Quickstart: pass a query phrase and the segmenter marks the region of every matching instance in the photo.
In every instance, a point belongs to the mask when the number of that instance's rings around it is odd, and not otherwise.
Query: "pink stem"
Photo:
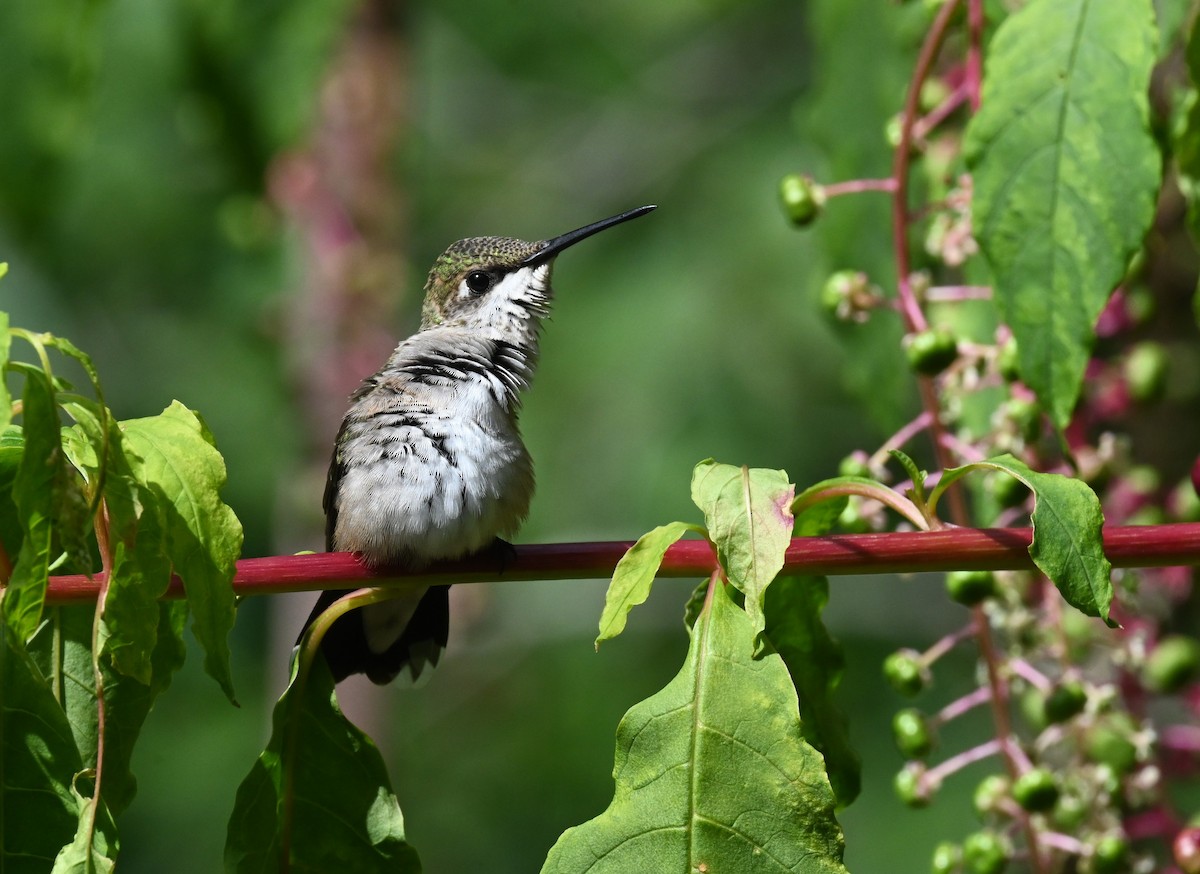
[[[882,179],[859,179],[827,184],[822,186],[822,190],[827,198],[865,192],[882,192],[891,193],[895,191],[896,181],[891,177]]]

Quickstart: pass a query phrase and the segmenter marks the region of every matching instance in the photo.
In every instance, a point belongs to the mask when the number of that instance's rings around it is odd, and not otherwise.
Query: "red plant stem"
[[[322,553],[242,559],[232,585],[239,596],[375,586],[402,580],[433,584],[542,580],[580,580],[608,577],[632,541],[520,545],[501,573],[491,559],[474,558],[442,563],[418,573],[370,569],[348,553]],[[784,574],[829,575],[935,572],[954,570],[1009,570],[1034,568],[1028,552],[1033,530],[1026,528],[988,529],[947,528],[943,530],[794,538],[785,555]],[[1200,565],[1200,523],[1177,523],[1168,525],[1111,527],[1104,530],[1105,552],[1116,567],[1142,567]],[[669,547],[657,576],[665,578],[696,578],[710,576],[717,563],[707,540],[684,540]],[[46,603],[59,604],[95,601],[105,575],[58,575],[51,578]],[[184,598],[182,583],[174,578],[165,598]]]
[[[921,47],[901,115],[900,135],[895,151],[892,176],[895,182],[892,206],[893,255],[896,261],[899,300],[908,331],[917,332],[927,328],[927,322],[914,293],[910,281],[911,265],[908,248],[909,218],[908,195],[908,179],[914,130],[919,114],[920,91],[936,60],[940,47],[959,4],[958,0],[948,0],[941,7]]]
[[[977,112],[981,105],[982,64],[982,48],[985,19],[984,10],[984,0],[968,0],[968,18],[969,42],[967,54],[965,82],[968,92],[972,113]]]
[[[942,122],[956,111],[969,97],[966,87],[959,87],[937,106],[914,123],[913,136],[915,140],[921,141]]]

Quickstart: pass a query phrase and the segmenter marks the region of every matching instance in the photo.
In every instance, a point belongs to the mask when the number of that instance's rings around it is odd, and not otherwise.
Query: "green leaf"
[[[0,311],[0,432],[4,431],[12,421],[12,398],[7,386],[6,376],[11,347],[11,335],[9,331],[9,317],[7,312]],[[0,272],[1,277],[4,272]]]
[[[832,637],[822,622],[821,614],[828,601],[829,590],[828,581],[825,577],[785,577],[778,579],[767,591],[765,606],[766,618],[766,636],[787,667],[799,698],[803,734],[806,740],[823,754],[829,779],[840,807],[845,807],[857,797],[861,788],[861,760],[850,744],[846,717],[834,703],[833,694],[843,675],[845,662],[842,647]]]
[[[14,501],[13,490],[16,477],[24,452],[24,441],[23,432],[20,426],[10,424],[0,435],[0,542],[9,556],[17,556],[23,539],[19,514]]]
[[[644,603],[649,594],[654,579],[667,549],[689,531],[705,534],[704,530],[698,526],[681,522],[674,522],[656,528],[641,537],[618,562],[606,594],[605,603],[599,623],[599,634],[595,642],[597,650],[601,642],[617,637],[624,629],[628,614],[634,606]]]
[[[73,842],[62,848],[55,861],[52,874],[109,874],[114,870],[118,848],[115,825],[105,805],[81,794],[74,787],[72,791],[78,806],[78,829]]]
[[[1186,95],[1186,110],[1185,123],[1175,131],[1174,154],[1178,171],[1178,184],[1188,203],[1188,221],[1194,236],[1200,229],[1200,102],[1195,87],[1200,81],[1200,17],[1192,22],[1185,55],[1187,68],[1193,87]]]
[[[747,615],[732,602],[723,585],[714,582],[707,603],[695,625],[687,658],[679,674],[661,691],[630,709],[617,728],[614,798],[605,813],[565,832],[551,850],[542,874],[644,874],[648,872],[697,872],[842,874],[843,835],[833,813],[834,800],[821,755],[803,739],[793,684],[780,657],[771,653],[756,661],[751,655],[755,631]]]
[[[1160,178],[1160,157],[1149,128],[1148,86],[1155,57],[1156,31],[1151,0],[1035,0],[1002,22],[992,42],[985,72],[982,108],[969,125],[964,148],[974,181],[974,233],[995,274],[998,304],[1018,343],[1021,375],[1061,429],[1070,420],[1094,338],[1092,329],[1113,288],[1118,284],[1152,221]]]
[[[164,515],[157,493],[145,481],[143,460],[126,447],[122,431],[100,404],[80,399],[63,405],[78,424],[64,431],[64,448],[76,467],[84,474],[93,489],[101,481],[109,525],[109,541],[112,554],[102,625],[102,651],[111,657],[113,666],[148,686],[152,681],[152,660],[159,621],[159,601],[171,582],[171,562],[167,549]]]
[[[60,440],[60,431],[53,389],[48,378],[39,371],[31,370],[27,372],[23,399],[24,451],[13,485],[13,494],[22,532],[22,542],[11,577],[0,601],[6,623],[20,641],[30,638],[40,621],[48,581],[55,513],[55,496],[68,474]]]
[[[40,874],[49,870],[61,848],[72,841],[77,822],[77,803],[71,787],[74,777],[81,769],[81,762],[66,717],[39,670],[19,644],[19,638],[0,625],[0,768],[0,868],[7,874]]]
[[[205,669],[220,685],[231,701],[235,701],[229,665],[228,635],[235,619],[235,601],[231,585],[243,539],[242,529],[232,509],[221,501],[219,493],[226,480],[225,464],[200,418],[175,401],[160,415],[121,423],[124,444],[131,460],[135,457],[142,461],[137,475],[155,495],[162,510],[165,542],[174,570],[182,580],[193,619],[193,632],[205,651]]]
[[[900,449],[889,449],[889,455],[899,462],[911,481],[914,495],[919,502],[925,502],[925,481],[927,477],[927,472],[920,469],[914,460]]]
[[[101,791],[108,811],[119,816],[132,802],[137,790],[137,781],[131,770],[133,750],[154,701],[170,684],[173,675],[183,664],[187,652],[182,638],[188,610],[183,601],[162,602],[157,608],[158,626],[152,661],[152,683],[147,685],[114,669],[108,657],[101,657],[100,663],[105,693],[106,736],[104,746],[105,758]],[[58,678],[57,695],[66,713],[85,768],[95,768],[98,746],[98,721],[93,656],[91,648],[93,609],[89,604],[56,608],[31,643],[31,651],[44,675]]]
[[[717,549],[718,559],[730,582],[746,595],[746,610],[758,636],[764,628],[763,601],[765,590],[782,568],[794,525],[791,505],[794,495],[794,487],[783,470],[752,469],[721,464],[709,459],[698,464],[694,470],[691,487],[693,502],[704,512],[709,536]]]
[[[1104,519],[1100,503],[1093,491],[1082,481],[1062,475],[1036,472],[1010,454],[946,470],[931,498],[934,502],[954,482],[973,470],[992,469],[1003,471],[1023,482],[1034,494],[1035,506],[1031,518],[1034,534],[1029,553],[1036,565],[1056,586],[1066,601],[1087,615],[1098,616],[1108,622],[1113,590],[1111,580],[1111,565],[1104,553],[1102,531]]]
[[[239,874],[289,870],[293,872],[388,872],[392,874],[414,874],[422,870],[415,850],[405,841],[402,814],[389,782],[383,760],[372,741],[344,717],[337,705],[332,678],[323,659],[316,659],[306,682],[297,683],[296,674],[275,708],[270,742],[238,789],[225,846],[225,870]]]

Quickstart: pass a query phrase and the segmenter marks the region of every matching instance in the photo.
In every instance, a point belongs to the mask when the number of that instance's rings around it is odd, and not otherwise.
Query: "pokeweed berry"
[[[895,691],[906,697],[914,697],[929,685],[931,677],[927,667],[923,664],[918,653],[914,650],[905,648],[891,654],[884,660],[883,669],[884,676]]]
[[[993,832],[985,830],[971,834],[964,840],[962,853],[966,871],[976,874],[1000,874],[1006,869],[1009,859],[1009,850],[1002,838]]]
[[[940,327],[934,327],[909,335],[905,339],[905,350],[908,362],[912,370],[922,375],[933,376],[942,372],[959,357],[956,337],[947,329]]]
[[[822,211],[826,198],[823,188],[807,175],[793,173],[784,176],[780,183],[779,194],[786,215],[795,227],[804,227],[815,221]]]
[[[960,604],[967,606],[975,606],[996,593],[996,583],[994,574],[989,571],[972,570],[974,571],[956,571],[948,573],[946,577],[946,589],[951,599]]]
[[[1034,768],[1021,775],[1013,784],[1013,797],[1021,807],[1030,812],[1044,812],[1053,808],[1059,797],[1059,789],[1053,774],[1043,768]]]
[[[908,758],[913,759],[925,758],[932,751],[936,743],[936,732],[934,727],[922,712],[914,708],[906,708],[896,713],[892,722],[894,740],[901,753]]]
[[[1070,719],[1083,711],[1087,701],[1087,694],[1082,684],[1074,680],[1064,680],[1055,685],[1045,697],[1043,708],[1046,720],[1051,724],[1060,723]]]
[[[1173,694],[1200,677],[1200,640],[1186,635],[1170,635],[1160,639],[1144,664],[1142,675],[1143,683],[1151,690],[1166,694]]]

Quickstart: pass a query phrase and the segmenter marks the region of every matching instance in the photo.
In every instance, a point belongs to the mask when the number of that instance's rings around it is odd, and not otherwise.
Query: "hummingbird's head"
[[[547,314],[553,294],[550,284],[551,267],[558,252],[600,231],[649,212],[655,206],[644,206],[592,224],[560,236],[539,242],[529,242],[503,237],[478,237],[461,240],[451,245],[435,262],[426,283],[421,330],[445,324],[465,327],[485,334],[498,333],[506,340],[515,331],[520,334],[536,330],[537,321]]]

